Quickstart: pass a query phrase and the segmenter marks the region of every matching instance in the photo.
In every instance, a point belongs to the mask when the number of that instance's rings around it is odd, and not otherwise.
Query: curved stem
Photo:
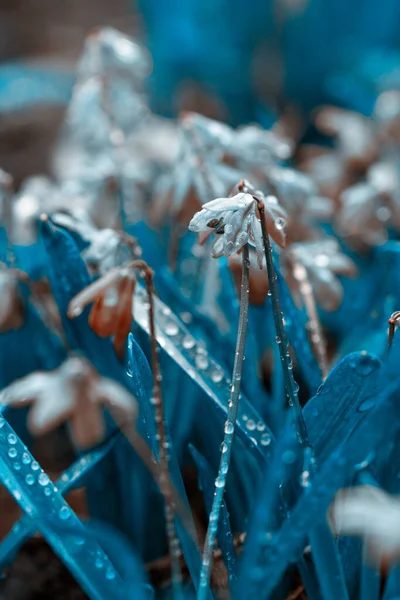
[[[310,446],[308,435],[298,396],[298,386],[293,377],[293,367],[289,352],[289,348],[284,327],[283,316],[281,309],[277,285],[277,277],[274,266],[273,261],[271,244],[266,225],[265,206],[263,201],[255,196],[254,197],[257,202],[261,220],[262,237],[263,241],[269,284],[271,293],[272,307],[273,314],[276,333],[276,341],[278,345],[288,401],[295,413],[296,425],[300,443],[304,448]]]
[[[181,570],[180,565],[180,545],[175,530],[174,520],[175,516],[175,505],[173,489],[168,466],[168,448],[169,444],[165,426],[165,417],[163,407],[162,391],[161,384],[162,378],[159,359],[159,349],[157,345],[156,336],[154,312],[154,296],[153,272],[148,266],[145,271],[145,281],[149,304],[149,322],[153,377],[153,396],[152,401],[155,408],[155,419],[158,433],[159,451],[159,461],[160,469],[159,482],[160,488],[165,500],[166,525],[169,550],[171,556],[172,576],[172,580],[176,597],[180,597]]]
[[[400,317],[400,311],[395,311],[388,320],[389,329],[388,330],[388,352],[390,351],[393,341],[395,333],[396,327],[398,326]]]
[[[124,195],[123,190],[123,184],[122,165],[121,154],[125,141],[125,135],[121,128],[118,125],[114,117],[111,106],[110,90],[110,86],[105,75],[102,78],[102,107],[108,121],[110,133],[109,138],[110,144],[114,154],[114,163],[116,171],[116,175],[114,179],[115,187],[119,208],[120,227],[125,232],[127,221],[126,216]]]
[[[309,320],[308,322],[310,334],[310,338],[313,349],[322,374],[322,380],[325,381],[329,371],[325,342],[313,292],[305,267],[296,260],[291,258],[293,275],[298,284],[298,288]]]
[[[242,274],[239,321],[236,348],[227,418],[224,428],[224,441],[222,447],[218,476],[215,482],[215,490],[203,554],[198,595],[198,600],[206,600],[212,563],[212,555],[216,538],[221,505],[226,485],[226,480],[229,469],[239,401],[240,388],[243,364],[248,321],[249,291],[249,269],[250,265],[248,245],[243,246],[242,259]]]

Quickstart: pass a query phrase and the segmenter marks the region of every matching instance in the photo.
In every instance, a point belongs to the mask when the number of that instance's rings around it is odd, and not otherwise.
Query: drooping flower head
[[[69,319],[79,316],[87,305],[94,302],[89,314],[89,323],[94,332],[101,337],[113,337],[113,343],[117,356],[123,357],[125,343],[130,331],[133,318],[132,313],[132,298],[135,288],[136,278],[133,269],[122,267],[116,267],[91,284],[71,300],[68,309]]]
[[[249,243],[255,246],[260,268],[262,268],[264,253],[260,222],[257,208],[259,195],[264,200],[268,232],[277,244],[283,247],[285,242],[286,213],[273,195],[265,198],[257,192],[257,196],[244,190],[229,198],[218,198],[205,204],[202,210],[195,214],[188,227],[191,231],[210,234],[214,231],[216,235],[212,250],[213,257],[228,256],[238,252],[245,244]]]
[[[341,207],[336,217],[336,228],[339,234],[346,238],[350,245],[357,249],[366,249],[377,246],[383,245],[388,239],[388,228],[394,218],[395,211],[394,208],[381,192],[373,184],[361,182],[348,188],[341,195]]]
[[[330,513],[331,526],[334,532],[343,535],[363,537],[369,559],[379,566],[383,563],[387,565],[400,563],[400,502],[398,496],[392,496],[377,487],[366,485],[353,488],[341,490],[336,496],[333,502]]]
[[[291,271],[288,276],[288,283],[294,285],[294,291],[296,295],[296,282],[303,279],[301,270],[304,270],[314,293],[318,304],[327,311],[335,310],[340,304],[343,297],[343,288],[338,278],[341,275],[352,277],[357,275],[357,268],[351,259],[341,251],[339,244],[335,238],[329,236],[325,239],[319,239],[314,241],[292,244],[285,253],[285,260]]]
[[[0,393],[0,404],[16,408],[32,406],[28,419],[28,425],[33,434],[42,435],[56,428],[64,422],[69,421],[75,442],[79,448],[87,448],[100,443],[103,439],[105,431],[103,409],[107,407],[119,425],[135,421],[137,414],[137,407],[135,399],[124,388],[114,381],[100,376],[88,360],[82,357],[74,356],[68,359],[57,369],[51,372],[36,372],[13,383]]]

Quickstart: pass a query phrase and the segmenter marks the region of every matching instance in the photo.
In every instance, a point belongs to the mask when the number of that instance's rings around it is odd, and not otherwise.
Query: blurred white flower
[[[388,234],[387,230],[393,215],[391,207],[384,197],[374,186],[369,183],[360,183],[347,188],[341,195],[341,206],[336,218],[336,226],[338,233],[347,238],[351,245],[361,249],[378,246],[384,244],[388,238]]]
[[[343,297],[343,287],[337,276],[355,277],[357,273],[357,268],[351,259],[341,251],[340,245],[335,238],[330,237],[309,242],[302,242],[293,244],[284,252],[284,260],[289,268],[288,279],[289,285],[294,286],[296,291],[296,281],[303,279],[300,271],[297,275],[296,270],[305,269],[307,276],[318,304],[325,310],[329,311],[334,310],[339,306]]]
[[[357,171],[367,168],[378,156],[378,147],[376,131],[372,120],[358,113],[334,107],[328,106],[321,109],[317,116],[316,123],[318,128],[325,133],[336,137],[338,141],[338,149],[348,167]]]
[[[190,230],[196,232],[216,233],[216,238],[213,245],[212,254],[215,259],[221,256],[229,256],[237,252],[248,242],[255,246],[260,268],[262,268],[264,253],[260,222],[257,213],[257,201],[253,194],[241,192],[230,198],[218,198],[205,204],[200,212],[196,213],[189,225]],[[275,197],[266,197],[264,201],[268,232],[278,245],[283,246],[285,242],[284,228],[286,224],[286,213],[280,206]]]
[[[0,393],[0,404],[17,408],[31,406],[27,424],[34,435],[42,435],[56,428],[66,421],[70,423],[73,438],[79,448],[89,448],[101,442],[104,438],[105,428],[103,409],[108,409],[115,420],[118,426],[134,422],[137,416],[137,401],[120,385],[112,380],[100,376],[87,359],[75,356],[68,359],[57,369],[51,372],[36,372],[14,382]]]
[[[392,496],[377,487],[366,485],[341,490],[336,496],[331,506],[330,513],[330,518],[332,530],[336,534],[361,537],[364,541],[368,557],[379,566],[383,561],[387,564],[398,563],[400,558],[400,500],[398,496]]]

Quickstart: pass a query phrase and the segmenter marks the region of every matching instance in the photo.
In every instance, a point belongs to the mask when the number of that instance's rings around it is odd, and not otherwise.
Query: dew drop
[[[191,313],[189,312],[183,312],[179,314],[182,320],[185,324],[189,324],[192,322],[193,318]]]
[[[31,462],[31,458],[28,453],[24,452],[22,456],[22,463],[26,465],[30,463]]]
[[[233,424],[229,421],[228,420],[225,424],[224,428],[224,432],[227,434],[232,434],[234,430],[234,428]]]
[[[128,376],[131,377],[133,377],[133,371],[131,363],[131,361],[128,361],[127,367],[127,371],[126,371]]]
[[[271,437],[269,433],[266,432],[261,435],[261,445],[266,446],[268,446],[271,442]]]
[[[48,487],[44,489],[44,493],[47,497],[51,495],[52,493],[52,492],[51,488],[48,488]]]
[[[17,452],[16,448],[12,447],[14,448],[10,448],[8,452],[8,456],[11,458],[15,458],[17,456]]]
[[[17,438],[15,434],[10,433],[7,438],[8,443],[13,445],[17,443]]]
[[[183,338],[182,343],[183,347],[186,349],[192,349],[195,345],[195,340],[192,336],[188,335],[187,335]]]
[[[223,371],[219,369],[215,369],[211,374],[211,378],[214,383],[218,383],[222,381],[224,376]]]
[[[208,365],[209,367],[209,362],[207,356],[203,354],[198,354],[195,359],[196,367],[201,370],[207,369]]]
[[[25,479],[26,483],[29,485],[33,485],[35,482],[35,478],[32,474],[28,474]]]
[[[39,475],[38,480],[38,481],[41,486],[46,486],[49,482],[50,481],[49,476],[45,473],[43,472]]]
[[[96,558],[95,563],[96,568],[100,569],[103,568],[104,564],[103,560],[100,558]]]
[[[249,419],[246,424],[247,429],[250,431],[252,431],[256,429],[256,425],[253,419]]]
[[[172,321],[171,320],[165,327],[165,332],[168,336],[172,337],[177,335],[179,331],[177,324]]]
[[[224,442],[223,442],[220,447],[220,449],[223,454],[227,452],[228,448],[227,444]]]
[[[61,520],[67,520],[70,516],[71,512],[69,507],[67,506],[63,506],[60,510],[59,512],[59,516]]]
[[[108,568],[106,572],[106,579],[111,580],[115,579],[116,575],[115,571],[111,568]]]
[[[282,231],[285,227],[286,223],[284,219],[280,218],[277,218],[274,223],[277,230]]]
[[[265,428],[265,424],[261,421],[260,420],[257,424],[257,430],[259,431],[263,431]]]
[[[225,478],[223,477],[218,477],[215,481],[215,486],[218,488],[222,488],[224,486],[225,482]]]
[[[21,470],[21,464],[19,462],[15,462],[13,465],[14,470],[18,471]]]
[[[356,373],[363,377],[365,377],[377,370],[379,366],[379,362],[376,358],[365,353],[361,352],[359,361],[354,364],[355,369]]]
[[[275,340],[277,344],[281,344],[281,339],[278,335],[277,337],[276,335]]]
[[[31,469],[34,471],[35,471],[39,470],[40,466],[38,462],[37,461],[33,461],[31,465]]]

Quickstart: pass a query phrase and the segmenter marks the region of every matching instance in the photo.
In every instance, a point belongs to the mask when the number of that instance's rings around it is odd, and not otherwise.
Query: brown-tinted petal
[[[116,327],[116,318],[117,306],[108,306],[104,304],[104,291],[96,299],[90,312],[88,321],[90,326],[95,333],[101,337],[109,337],[114,335]]]
[[[72,433],[74,442],[79,449],[88,449],[102,442],[105,435],[105,428],[103,411],[102,406],[97,403],[96,399],[86,397],[80,399],[79,405],[76,410],[72,415],[70,420]]]
[[[115,268],[110,271],[99,279],[95,281],[79,293],[70,301],[67,314],[69,318],[73,318],[79,316],[85,307],[96,299],[99,294],[104,292],[108,288],[118,284],[125,271],[120,268]]]
[[[131,330],[133,317],[132,308],[132,299],[135,287],[136,280],[132,278],[124,278],[121,282],[119,292],[119,299],[116,318],[115,331],[114,348],[118,357],[122,360],[123,359],[125,344],[128,336]]]

